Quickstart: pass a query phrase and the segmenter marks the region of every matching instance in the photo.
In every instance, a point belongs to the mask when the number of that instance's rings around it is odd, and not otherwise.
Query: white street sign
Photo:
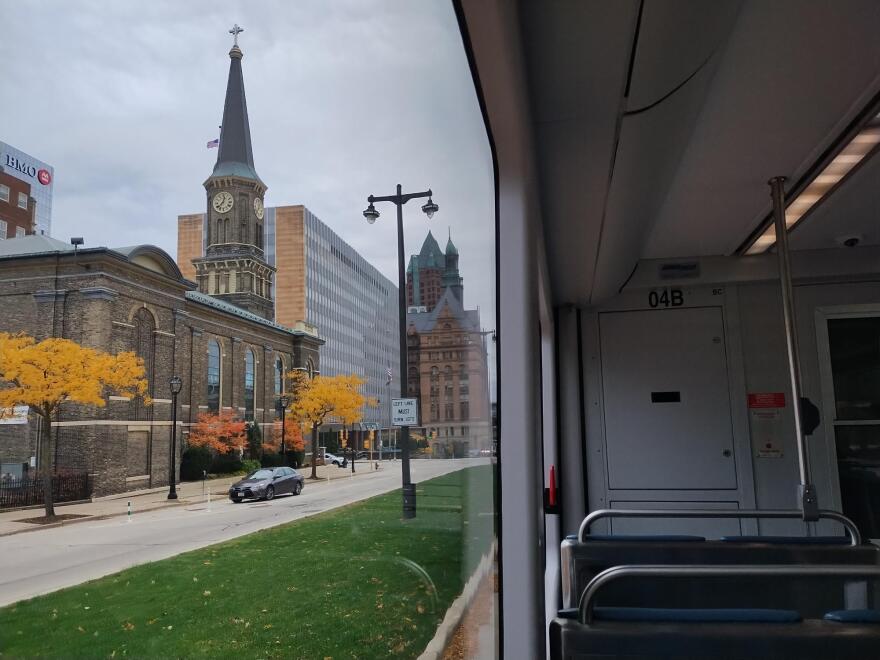
[[[400,398],[391,400],[391,423],[395,426],[418,426],[418,410],[416,398]]]

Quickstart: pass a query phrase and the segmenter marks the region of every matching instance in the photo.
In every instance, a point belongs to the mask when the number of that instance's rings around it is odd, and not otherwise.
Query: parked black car
[[[277,467],[275,468],[264,468],[257,470],[231,486],[229,492],[229,497],[233,502],[238,503],[245,499],[260,499],[271,500],[277,495],[289,493],[295,495],[301,494],[304,484],[304,477],[295,470],[288,467]]]

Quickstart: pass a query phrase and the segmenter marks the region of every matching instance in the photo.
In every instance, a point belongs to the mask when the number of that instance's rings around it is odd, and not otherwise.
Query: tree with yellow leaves
[[[300,379],[289,413],[290,417],[309,425],[311,429],[312,470],[310,477],[317,480],[316,466],[318,454],[318,430],[320,426],[334,418],[346,423],[351,423],[358,420],[356,409],[362,409],[366,400],[360,390],[366,380],[356,375],[318,376],[312,379]]]
[[[0,415],[16,406],[27,406],[44,421],[38,470],[42,476],[46,517],[55,516],[52,492],[52,474],[51,427],[53,418],[64,403],[75,403],[104,407],[109,394],[132,397],[145,396],[148,390],[143,361],[131,351],[113,355],[95,349],[84,347],[69,339],[49,338],[39,342],[32,336],[0,333]]]

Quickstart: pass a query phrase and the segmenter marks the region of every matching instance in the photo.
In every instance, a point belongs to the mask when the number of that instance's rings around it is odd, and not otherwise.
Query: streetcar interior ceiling
[[[880,85],[880,50],[877,46],[878,9],[874,2],[852,2],[845,13],[835,3],[727,2],[592,2],[520,3],[521,20],[548,265],[554,302],[589,307],[604,304],[621,290],[640,259],[662,259],[739,254],[744,243],[769,216],[772,207],[767,182],[773,176],[786,175],[789,187],[809,176],[822,156],[846,142],[847,129],[870,109],[880,113],[876,98]],[[880,161],[869,157],[791,233],[792,250],[839,248],[844,237],[857,237],[860,247],[880,244],[880,223],[877,216]]]

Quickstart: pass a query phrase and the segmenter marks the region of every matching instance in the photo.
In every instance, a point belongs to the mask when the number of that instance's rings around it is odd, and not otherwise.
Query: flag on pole
[[[389,365],[386,370],[387,381],[386,385],[391,383],[392,381],[392,369]]]
[[[207,148],[209,149],[214,148],[218,148],[219,146],[219,138],[207,142]]]

